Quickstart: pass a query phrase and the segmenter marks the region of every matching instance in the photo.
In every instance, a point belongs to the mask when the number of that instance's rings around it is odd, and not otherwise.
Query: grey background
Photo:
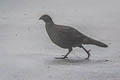
[[[79,80],[120,80],[120,42],[119,44],[120,38],[119,36],[120,32],[120,9],[119,0],[0,0],[0,80],[74,80],[72,79]],[[95,39],[100,40],[104,42],[110,46],[105,49],[90,45],[84,47],[93,50],[91,51],[92,55],[90,61],[84,60],[87,55],[82,49],[76,48],[73,50],[71,54],[67,60],[57,60],[53,57],[64,55],[67,51],[56,46],[57,45],[52,44],[45,30],[44,23],[43,21],[38,21],[39,17],[44,14],[48,14],[52,17],[54,22],[58,24],[67,25],[71,26],[75,28],[89,36]]]

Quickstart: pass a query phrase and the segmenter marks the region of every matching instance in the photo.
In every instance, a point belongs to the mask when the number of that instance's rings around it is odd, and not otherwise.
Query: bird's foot
[[[88,57],[84,59],[86,60],[89,60],[90,54],[91,49],[89,49],[88,51],[87,49]]]
[[[61,55],[65,57],[55,57],[55,59],[64,59],[69,58],[64,56],[64,55]]]

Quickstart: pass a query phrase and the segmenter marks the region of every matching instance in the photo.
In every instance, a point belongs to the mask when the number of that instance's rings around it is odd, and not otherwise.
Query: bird
[[[61,57],[54,57],[57,59],[64,59],[68,58],[69,53],[70,54],[74,47],[78,47],[83,49],[87,54],[88,55],[86,59],[89,59],[91,54],[90,55],[90,50],[88,50],[82,45],[89,44],[90,44],[105,48],[109,46],[108,45],[104,43],[97,40],[91,38],[78,31],[78,30],[70,26],[61,25],[55,24],[51,17],[47,14],[42,15],[39,19],[39,20],[43,20],[45,23],[45,28],[49,37],[53,43],[62,48],[67,49],[68,49],[68,52],[64,55]]]

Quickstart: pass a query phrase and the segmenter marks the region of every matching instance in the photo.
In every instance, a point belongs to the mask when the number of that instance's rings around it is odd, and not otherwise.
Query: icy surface
[[[119,38],[120,30],[120,9],[119,0],[1,0],[0,3],[0,80],[120,80],[120,36]],[[91,53],[92,55],[89,61],[84,59],[87,55],[83,50],[78,48],[74,48],[68,59],[64,60],[57,60],[53,58],[59,56],[66,54],[67,50],[62,49],[52,43],[49,38],[45,30],[44,23],[43,21],[38,21],[39,17],[44,14],[50,14],[53,19],[55,23],[59,24],[72,26],[80,31],[93,38],[104,42],[110,46],[106,49],[95,46],[89,45],[84,47],[92,50]]]

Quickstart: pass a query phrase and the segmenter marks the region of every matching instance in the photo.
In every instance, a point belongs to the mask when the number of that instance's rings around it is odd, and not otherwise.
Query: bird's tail
[[[109,46],[104,43],[90,38],[87,38],[87,41],[86,39],[84,44],[91,44],[102,47],[107,47]]]

